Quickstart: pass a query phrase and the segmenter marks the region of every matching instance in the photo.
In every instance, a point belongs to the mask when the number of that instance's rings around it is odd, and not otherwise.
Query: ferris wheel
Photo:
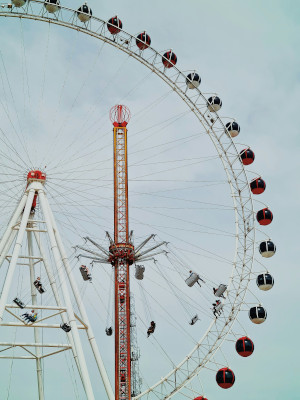
[[[276,245],[264,232],[256,229],[257,224],[264,226],[272,223],[273,215],[268,206],[253,202],[266,190],[266,182],[257,174],[249,181],[246,168],[254,162],[254,152],[249,146],[239,143],[241,127],[234,119],[221,116],[222,100],[216,93],[202,93],[200,72],[178,70],[176,50],[155,51],[147,31],[132,35],[123,30],[123,23],[117,15],[104,20],[94,16],[86,2],[77,9],[66,8],[60,0],[13,0],[1,5],[0,17],[15,17],[20,29],[20,54],[22,74],[22,115],[17,113],[17,105],[5,58],[5,50],[1,49],[3,98],[0,103],[8,126],[1,129],[3,182],[1,223],[2,233],[0,262],[4,281],[0,302],[1,329],[7,329],[7,339],[0,343],[4,351],[14,351],[0,358],[12,360],[35,359],[39,399],[44,399],[45,359],[51,356],[54,368],[57,354],[70,351],[74,356],[69,362],[73,383],[84,388],[74,392],[79,399],[83,392],[89,400],[94,398],[93,379],[80,330],[85,332],[109,399],[167,399],[178,396],[200,400],[207,399],[200,377],[203,372],[212,371],[220,388],[229,389],[235,382],[234,365],[230,367],[224,352],[230,350],[246,358],[254,352],[254,344],[238,316],[246,311],[254,324],[261,324],[267,319],[267,312],[248,285],[255,279],[259,289],[266,291],[273,287],[274,279],[260,257],[269,258],[276,253]],[[69,114],[60,113],[64,101],[63,94],[71,69],[61,77],[59,72],[53,71],[54,80],[62,80],[57,102],[53,104],[45,94],[50,54],[52,24],[64,28],[59,34],[72,30],[100,41],[91,64],[83,75],[83,85],[72,80],[77,86]],[[115,90],[117,103],[109,115],[108,102],[88,105],[81,126],[70,125],[70,131],[76,135],[64,138],[63,133],[84,91],[84,86],[108,46],[113,47],[115,73],[106,83],[105,90],[108,95],[112,84],[119,88],[118,76],[130,59],[130,72],[136,64],[139,73],[148,67],[147,73],[125,91]],[[31,93],[29,84],[30,62],[26,53],[25,20],[48,22],[46,52],[42,62],[42,87],[38,94]],[[48,124],[53,130],[51,139],[41,144],[38,137],[30,136],[20,122],[27,108],[33,108],[36,96],[36,114],[55,114]],[[139,89],[140,83],[152,86],[155,74],[169,91],[156,93],[137,112],[124,106]],[[163,121],[156,121],[154,116],[171,95],[175,97]],[[17,340],[18,330],[34,331],[34,342]],[[188,128],[195,131],[187,132],[185,117],[194,117]],[[30,277],[28,271],[17,272],[21,265],[29,265]],[[26,350],[27,356],[14,353],[16,348]],[[103,114],[100,119],[94,114],[98,107]],[[8,390],[12,390],[12,363]],[[12,131],[13,140],[7,134],[7,128]],[[88,135],[97,126],[93,138]],[[121,53],[127,58],[118,62]],[[44,334],[46,330],[59,333]]]

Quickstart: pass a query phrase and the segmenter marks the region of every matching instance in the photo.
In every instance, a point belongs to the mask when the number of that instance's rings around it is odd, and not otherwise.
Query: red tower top
[[[35,181],[39,181],[43,183],[46,181],[46,174],[38,170],[30,170],[27,176],[27,182],[29,183]]]
[[[110,109],[110,119],[114,126],[116,127],[120,126],[122,127],[126,127],[131,117],[131,114],[129,108],[124,105],[116,105]]]

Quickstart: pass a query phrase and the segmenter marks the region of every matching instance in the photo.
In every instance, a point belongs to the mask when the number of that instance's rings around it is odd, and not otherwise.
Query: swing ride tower
[[[76,248],[85,251],[77,256],[93,260],[92,263],[111,264],[114,270],[114,294],[115,316],[115,400],[129,400],[137,394],[132,388],[137,388],[139,380],[135,357],[131,357],[135,345],[131,342],[130,329],[131,312],[130,307],[130,266],[134,263],[153,260],[155,255],[168,253],[160,247],[167,245],[165,241],[157,243],[153,246],[147,247],[156,235],[152,234],[134,248],[132,241],[132,231],[129,233],[128,200],[128,166],[127,143],[127,125],[130,119],[130,111],[125,105],[116,105],[110,109],[110,119],[113,125],[114,181],[114,234],[113,238],[106,232],[110,245],[108,251],[99,244],[89,237],[83,238],[98,249],[95,251],[77,244]]]
[[[128,169],[127,146],[127,125],[130,119],[130,111],[125,105],[115,105],[110,112],[110,119],[113,124],[114,146],[114,240],[110,245],[111,263],[114,268],[114,286],[115,308],[115,400],[131,400],[131,364],[130,331],[130,294],[129,269],[134,261],[134,247],[130,241],[129,233],[128,212]]]

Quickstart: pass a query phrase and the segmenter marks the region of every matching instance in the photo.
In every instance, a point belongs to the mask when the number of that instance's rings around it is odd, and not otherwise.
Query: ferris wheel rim
[[[8,11],[0,11],[0,16],[21,18],[51,23],[81,32],[104,42],[131,56],[153,72],[174,90],[192,111],[204,128],[212,141],[220,158],[228,179],[234,206],[236,233],[236,244],[232,272],[228,284],[230,290],[239,265],[241,271],[238,275],[241,281],[235,290],[237,294],[231,305],[231,310],[227,313],[223,327],[214,343],[205,357],[198,357],[202,360],[194,370],[187,373],[188,377],[172,389],[172,378],[192,357],[212,330],[220,320],[218,319],[213,320],[198,343],[184,359],[163,378],[142,393],[135,397],[137,399],[142,398],[157,390],[160,385],[169,384],[171,390],[169,394],[162,394],[161,399],[167,399],[172,397],[204,368],[222,344],[230,330],[242,305],[250,281],[247,277],[251,271],[254,257],[255,234],[254,211],[252,197],[246,172],[244,167],[239,158],[239,153],[222,120],[216,111],[212,113],[215,118],[214,123],[211,125],[197,103],[200,98],[203,104],[207,104],[207,99],[197,87],[193,88],[193,93],[197,93],[196,102],[187,94],[192,92],[188,89],[184,90],[182,82],[186,82],[187,76],[176,66],[172,66],[172,71],[176,71],[174,81],[166,72],[166,68],[157,65],[157,57],[165,58],[163,52],[159,52],[150,46],[146,49],[153,52],[153,58],[152,62],[143,57],[145,51],[134,51],[130,46],[135,45],[136,37],[120,28],[121,32],[112,39],[107,35],[105,29],[107,22],[91,15],[87,24],[79,24],[77,17],[77,10],[59,5],[59,15],[63,11],[73,14],[73,18],[68,21],[61,20],[54,13],[51,19],[44,8],[45,2],[40,0],[30,0],[26,5],[20,9],[13,8]],[[102,25],[100,33],[87,27],[93,21]],[[29,13],[28,11],[31,5],[38,5],[42,7],[39,14]],[[130,40],[123,39],[119,40],[121,33]],[[237,174],[234,168],[238,162]],[[217,129],[223,131],[219,136]],[[245,287],[241,287],[243,282],[246,281]],[[215,128],[218,122],[220,128]],[[238,295],[242,288],[242,295]],[[239,186],[241,180],[243,187]]]

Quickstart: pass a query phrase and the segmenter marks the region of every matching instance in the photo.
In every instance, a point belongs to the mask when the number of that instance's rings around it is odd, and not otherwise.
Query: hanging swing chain
[[[182,307],[188,316],[190,318],[191,318],[191,314],[184,303],[178,295],[174,287],[174,285],[172,285],[169,278],[167,274],[167,270],[165,269],[163,274],[161,268],[157,268],[158,262],[154,262],[155,265],[158,272],[165,281],[174,295],[177,299],[179,303]]]
[[[144,312],[145,314],[146,320],[152,321],[150,306],[149,302],[148,301],[142,284],[139,281],[139,285],[140,293],[141,295],[144,308]]]
[[[112,296],[113,280],[113,276],[111,274],[110,279],[110,284],[108,296],[108,305],[107,314],[106,327],[108,328],[112,325],[113,319],[113,308],[112,301],[113,297]]]

